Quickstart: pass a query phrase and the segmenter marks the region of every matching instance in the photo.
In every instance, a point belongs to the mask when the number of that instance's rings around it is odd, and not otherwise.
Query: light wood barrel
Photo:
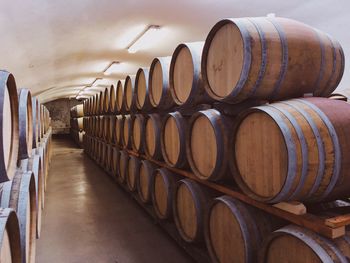
[[[112,175],[116,178],[120,177],[119,176],[119,164],[120,152],[118,148],[116,147],[112,147],[112,162],[111,167]]]
[[[337,90],[329,96],[330,99],[334,99],[341,100],[345,101],[350,102],[350,89],[343,89],[341,90]]]
[[[19,108],[18,112],[19,116],[19,146],[18,157],[19,161],[26,158],[30,158],[32,148],[33,140],[33,133],[32,110],[32,99],[30,91],[27,89],[20,89],[18,97],[19,99]]]
[[[206,210],[209,203],[210,197],[206,190],[196,182],[189,179],[183,179],[178,182],[175,192],[174,199],[173,210],[175,223],[181,238],[190,243],[203,241],[204,235],[204,219]]]
[[[141,162],[141,160],[135,156],[131,155],[128,163],[126,180],[128,189],[132,192],[136,190],[137,184],[137,182],[139,178],[139,174]]]
[[[122,145],[126,148],[130,148],[131,144],[132,128],[132,119],[131,115],[127,114],[129,115],[124,115],[123,122],[123,130]]]
[[[340,43],[328,35],[307,25],[294,20],[277,17],[258,17],[254,18],[224,19],[218,22],[211,30],[207,37],[203,51],[202,60],[202,67],[203,79],[208,83],[207,93],[214,99],[231,103],[238,103],[248,98],[274,100],[278,100],[296,97],[300,97],[304,94],[311,93],[316,96],[328,96],[337,86],[341,79],[344,69],[344,55]]]
[[[110,115],[109,118],[109,129],[107,137],[107,141],[110,143],[114,143],[115,124],[116,120],[116,116],[114,115]]]
[[[173,202],[176,184],[180,177],[166,169],[166,168],[155,169],[153,176],[153,179],[151,188],[152,190],[152,200],[154,211],[158,218],[163,220],[171,218],[173,213]]]
[[[178,112],[174,112],[166,115],[166,116],[163,122],[161,133],[161,146],[162,154],[163,158],[168,165],[172,167],[183,168],[188,164],[186,156],[186,139],[187,123],[187,119]]]
[[[44,189],[44,173],[42,169],[41,159],[40,155],[35,154],[35,150],[32,150],[33,154],[31,158],[23,159],[21,162],[21,168],[23,172],[31,171],[33,173],[35,181],[36,197],[36,237],[40,239],[42,220],[42,210],[44,207],[45,194]]]
[[[3,183],[1,191],[1,207],[6,208],[11,208],[15,210],[18,216],[20,229],[21,251],[23,258],[23,262],[35,262],[36,238],[36,199],[35,180],[32,172],[27,172],[17,171],[12,181],[10,181]]]
[[[103,139],[104,121],[104,117],[106,116],[99,116],[99,120],[98,125],[99,123],[98,130],[98,137],[101,139]]]
[[[290,200],[311,201],[332,200],[347,196],[350,188],[350,146],[347,142],[348,138],[346,134],[350,133],[350,119],[346,114],[350,109],[350,105],[343,101],[334,100],[323,98],[309,98],[307,99],[295,99],[253,108],[243,113],[237,122],[237,128],[233,133],[233,160],[230,161],[235,180],[242,190],[248,195],[257,200],[272,203]]]
[[[334,241],[320,236],[313,232],[295,225],[289,225],[276,231],[267,238],[264,243],[261,255],[262,258],[260,262],[320,262],[335,262],[344,263],[348,262],[350,253],[349,238],[350,236],[347,232],[346,236],[339,238]],[[344,250],[337,245],[341,246],[340,242],[346,245]]]
[[[161,147],[161,126],[162,124],[160,115],[156,114],[150,114],[146,116],[145,125],[144,146],[144,151],[147,156],[156,160],[161,160],[162,158]]]
[[[115,125],[114,136],[114,140],[116,145],[122,146],[123,134],[123,122],[124,124],[123,116],[121,115],[116,115]]]
[[[169,69],[170,65],[171,57],[162,57],[156,58],[152,61],[149,72],[149,97],[152,107],[162,110],[169,109],[175,105],[170,93],[169,82]]]
[[[139,68],[136,74],[135,81],[135,90],[134,94],[135,100],[134,98],[135,104],[137,109],[142,111],[145,112],[149,111],[153,107],[150,101],[149,94],[149,90],[148,86],[149,80],[149,69],[147,68]]]
[[[92,115],[96,115],[98,110],[98,98],[99,94],[97,93],[96,93],[93,98],[93,108]]]
[[[141,114],[136,114],[132,119],[132,128],[131,145],[133,150],[140,153],[143,153],[143,148],[144,138],[143,140],[144,132],[144,127],[145,119],[143,115]]]
[[[115,85],[111,85],[110,87],[109,100],[109,113],[116,113],[116,108],[115,110],[116,102],[116,89]]]
[[[119,114],[123,111],[124,103],[123,96],[124,98],[124,89],[122,81],[119,80],[117,83],[116,90],[116,99],[115,110],[117,114]]]
[[[105,115],[104,117],[103,115],[103,134],[102,138],[106,141],[108,141],[110,129],[109,127],[110,123],[110,117],[109,115]]]
[[[214,109],[208,109],[210,110],[199,111],[192,116],[189,122],[189,129],[186,148],[187,152],[187,159],[195,175],[201,179],[216,181],[225,179],[229,177],[228,160],[228,153],[230,137],[230,131],[234,122],[232,118],[224,115]]]
[[[118,179],[119,183],[123,184],[126,183],[126,179],[128,170],[128,164],[130,157],[127,151],[123,150],[121,151],[120,152],[119,161],[119,165],[118,170],[119,168],[119,174]]]
[[[205,237],[207,246],[212,262],[219,262],[223,263],[234,262],[258,262],[258,253],[262,246],[263,239],[278,227],[278,223],[270,216],[231,197],[227,196],[222,196],[215,199],[209,210],[208,217],[205,227]]]
[[[40,156],[43,173],[43,179],[44,191],[46,191],[47,187],[48,170],[48,166],[49,166],[48,160],[45,148],[45,144],[41,143],[40,143],[39,147],[35,148],[35,154],[39,155]]]
[[[139,173],[139,180],[137,181],[137,185],[138,195],[142,203],[149,203],[151,202],[151,198],[153,182],[154,171],[158,168],[157,167],[156,165],[147,160],[142,160],[141,163]]]
[[[105,114],[109,113],[109,104],[110,106],[109,102],[110,98],[109,100],[109,92],[108,88],[105,88],[103,100],[103,112],[101,112]]]
[[[101,114],[99,115],[103,114],[104,108],[104,93],[105,95],[104,91],[101,91],[99,94],[98,109],[98,114]]]
[[[201,59],[204,42],[194,42],[190,43],[183,43],[177,46],[172,56],[169,75],[169,82],[171,95],[177,106],[187,107],[210,102],[212,99],[208,96],[204,87],[206,83],[202,81],[201,66]]]
[[[0,139],[0,182],[6,181],[10,179],[14,176],[17,163],[18,152],[19,136],[18,132],[19,128],[18,124],[18,102],[17,89],[15,81],[13,75],[5,71],[0,70],[0,75],[0,116],[4,116],[0,120],[0,126],[2,130],[2,136]]]
[[[6,263],[22,263],[21,245],[20,242],[19,224],[18,219],[16,213],[13,209],[7,208],[0,208],[0,249],[0,261]]]
[[[32,119],[33,129],[32,127],[33,133],[33,138],[32,147],[35,148],[36,148],[39,142],[39,128],[40,124],[39,123],[40,119],[38,115],[39,109],[39,105],[38,101],[36,97],[32,97]]]
[[[135,106],[134,96],[135,86],[135,76],[132,76],[128,75],[125,80],[124,89],[124,99],[123,97],[124,103],[124,107],[125,111],[129,112],[133,110]]]

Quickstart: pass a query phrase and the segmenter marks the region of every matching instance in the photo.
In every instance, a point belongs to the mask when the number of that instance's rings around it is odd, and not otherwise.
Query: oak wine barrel
[[[39,104],[37,99],[36,97],[32,97],[32,123],[33,129],[32,127],[33,133],[33,138],[32,147],[35,148],[36,148],[39,142],[39,128],[40,124],[39,123],[40,119],[38,115],[39,108]]]
[[[205,188],[194,181],[189,179],[185,179],[178,181],[174,196],[174,202],[173,206],[174,220],[178,231],[182,239],[190,243],[199,242],[203,241],[204,235],[204,219],[211,196],[208,193]]]
[[[128,168],[128,164],[130,157],[127,151],[123,150],[121,152],[120,150],[119,161],[119,165],[118,170],[119,168],[118,179],[119,183],[124,184],[126,181],[127,174]]]
[[[295,99],[252,108],[241,115],[237,121],[237,126],[233,134],[233,158],[230,162],[235,181],[246,194],[259,201],[272,203],[291,200],[315,202],[325,200],[332,200],[348,196],[350,185],[350,147],[348,136],[350,129],[350,104],[343,101],[333,100],[325,98],[309,98],[305,99]]]
[[[218,111],[214,109],[209,109],[207,110],[199,111],[192,116],[189,122],[189,130],[186,141],[187,143],[186,149],[188,161],[192,170],[199,179],[208,180],[216,181],[226,179],[229,177],[228,155],[231,130],[234,123],[233,118],[222,114]]]
[[[110,123],[110,117],[109,115],[105,115],[104,117],[103,115],[103,134],[102,138],[106,141],[108,141],[110,129],[109,127]]]
[[[175,193],[176,183],[180,178],[179,176],[171,172],[165,168],[161,168],[154,171],[151,189],[152,189],[152,200],[153,206],[155,213],[158,218],[163,220],[171,218],[173,213],[174,193]]]
[[[139,180],[136,181],[137,185],[138,195],[142,203],[150,203],[151,201],[151,196],[152,192],[154,171],[158,168],[157,167],[156,165],[147,160],[142,160],[140,165],[139,174]]]
[[[253,17],[251,18],[224,19],[215,24],[206,38],[202,56],[202,69],[203,79],[207,84],[206,88],[207,92],[213,99],[233,103],[238,103],[246,99],[279,100],[303,96],[310,93],[316,96],[329,96],[339,84],[344,70],[344,54],[338,41],[326,34],[303,23],[290,19],[278,17]]]
[[[19,224],[16,212],[12,209],[8,208],[0,208],[0,261],[6,263],[23,263],[22,258],[21,249]]]
[[[21,246],[21,253],[23,257],[23,262],[35,262],[36,242],[36,198],[35,181],[32,171],[27,172],[17,171],[12,180],[2,184],[1,195],[1,199],[0,203],[2,208],[11,208],[15,210],[17,214],[19,222]]]
[[[23,159],[21,162],[21,166],[22,172],[26,172],[29,171],[33,172],[35,182],[36,198],[36,237],[40,239],[42,220],[42,210],[44,207],[45,194],[44,190],[43,173],[40,155],[35,154],[35,152],[33,149],[33,154],[31,158]]]
[[[146,155],[150,158],[157,160],[161,160],[162,158],[161,147],[161,125],[162,127],[161,116],[158,114],[150,114],[146,116],[145,123],[144,147],[144,151]]]
[[[349,262],[350,250],[349,242],[350,234],[348,231],[345,236],[332,240],[330,240],[311,231],[295,225],[288,225],[274,232],[264,241],[261,253],[261,262],[320,262],[332,262],[345,263]]]
[[[279,222],[275,220],[269,215],[253,207],[247,205],[229,196],[222,196],[214,199],[213,203],[209,209],[208,218],[205,225],[205,238],[207,246],[212,262],[219,262],[223,263],[234,262],[258,262],[258,253],[262,246],[263,239],[273,231],[280,227]]]
[[[122,146],[123,134],[123,122],[124,124],[123,116],[121,115],[116,115],[115,125],[114,134],[114,140],[116,145]]]
[[[18,133],[19,129],[18,102],[17,89],[14,77],[11,73],[4,71],[0,70],[0,116],[4,116],[0,120],[0,126],[2,130],[0,141],[0,182],[3,182],[12,179],[15,173],[17,162],[18,153],[19,137]]]
[[[187,107],[210,102],[213,100],[207,95],[204,85],[207,84],[202,80],[201,67],[201,59],[204,42],[193,42],[191,43],[183,43],[177,46],[177,47],[173,53],[170,66],[169,77],[170,93],[177,106]]]
[[[161,58],[156,58],[152,61],[149,72],[149,82],[148,86],[149,90],[149,97],[152,107],[156,108],[160,110],[164,110],[172,108],[175,104],[172,98],[170,93],[169,82],[169,69],[170,65],[171,57],[159,57]]]
[[[103,114],[105,114],[109,113],[109,92],[108,88],[105,88],[104,92],[103,103]]]
[[[126,148],[130,148],[131,144],[132,130],[132,119],[131,115],[127,114],[129,115],[124,115],[123,122],[123,130],[122,145]]]
[[[128,162],[127,171],[126,181],[128,189],[132,192],[136,190],[137,182],[139,178],[139,174],[140,170],[141,160],[135,156],[132,155],[131,154]]]
[[[117,83],[116,90],[116,99],[115,110],[117,114],[119,114],[123,111],[124,103],[124,99],[123,101],[124,95],[124,90],[123,83],[120,79]]]
[[[84,105],[82,104],[78,104],[80,105],[77,105],[71,108],[70,113],[71,117],[76,118],[83,117],[84,115]]]
[[[19,116],[19,146],[18,157],[19,161],[26,158],[29,158],[31,154],[33,142],[33,133],[32,110],[32,99],[30,91],[27,89],[20,89],[18,97],[19,99],[19,108],[18,112]]]
[[[173,113],[168,113],[164,119],[161,131],[161,146],[162,154],[163,158],[168,165],[172,167],[182,168],[186,167],[188,163],[186,156],[186,138],[187,126],[188,126],[186,118],[182,116],[180,112],[171,112]]]
[[[109,124],[108,126],[109,130],[107,134],[107,140],[109,143],[113,143],[114,141],[115,125],[116,120],[116,116],[114,115],[110,115],[109,118]]]
[[[128,75],[125,80],[124,89],[124,97],[123,99],[124,103],[124,107],[125,111],[130,112],[134,110],[135,104],[134,98],[135,84],[135,76],[132,76]]]
[[[150,101],[149,94],[149,90],[148,86],[149,80],[149,69],[147,68],[139,68],[136,74],[135,81],[135,90],[134,94],[135,100],[134,98],[135,104],[137,109],[141,111],[146,112],[153,108],[153,107]]]
[[[112,147],[112,160],[111,167],[112,175],[116,178],[120,177],[119,176],[119,162],[120,152],[118,148],[114,147]]]
[[[116,102],[116,88],[114,84],[113,83],[110,87],[109,100],[109,113],[116,113],[116,108],[115,110]]]
[[[145,119],[143,115],[141,114],[136,114],[132,119],[131,129],[132,131],[131,142],[131,146],[134,151],[141,153],[143,153],[143,149],[144,139],[143,140],[144,134],[144,128]]]
[[[98,108],[98,114],[102,115],[104,112],[103,113],[104,109],[104,93],[105,95],[104,91],[100,91],[99,95]]]

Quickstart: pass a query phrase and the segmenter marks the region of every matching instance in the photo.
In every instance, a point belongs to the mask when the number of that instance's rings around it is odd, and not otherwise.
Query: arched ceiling
[[[61,0],[57,1],[41,0],[14,0],[10,1],[2,1],[0,12],[0,67],[14,73],[18,87],[27,87],[44,102],[62,97],[75,97],[83,87],[90,85],[97,78],[104,78],[105,84],[113,83],[129,74],[135,74],[137,69],[142,66],[149,66],[154,57],[159,56],[171,55],[175,47],[182,42],[205,40],[207,34],[211,28],[219,19],[229,17],[262,16],[270,13],[299,20],[322,30],[337,38],[343,46],[346,57],[350,52],[350,37],[347,28],[350,24],[349,8],[350,1],[346,0],[297,0],[293,1],[267,0],[179,0],[175,1],[161,0],[127,0],[123,1],[101,0]],[[161,32],[151,46],[131,55],[126,49],[128,32],[132,32],[135,27],[146,26],[152,24],[162,26]],[[120,61],[123,66],[120,72],[106,77],[102,72],[114,61]],[[350,77],[346,69],[340,88],[350,87]],[[80,95],[88,96],[98,90],[91,90]]]

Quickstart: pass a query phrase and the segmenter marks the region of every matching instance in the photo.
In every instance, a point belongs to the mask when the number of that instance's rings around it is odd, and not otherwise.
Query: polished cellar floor
[[[155,225],[149,215],[110,179],[102,170],[68,139],[54,139],[53,144],[53,156],[49,174],[48,187],[46,194],[41,237],[37,243],[37,263],[44,263],[101,263],[164,262],[191,262],[191,260],[165,232]]]

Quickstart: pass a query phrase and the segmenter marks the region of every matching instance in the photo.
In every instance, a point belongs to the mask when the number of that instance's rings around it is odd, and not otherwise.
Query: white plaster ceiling
[[[126,65],[123,73],[110,75],[106,82],[112,83],[119,79],[124,79],[127,74],[135,74],[139,66],[149,66],[154,57],[159,56],[171,55],[175,47],[182,42],[205,40],[207,34],[211,28],[220,18],[252,16],[263,16],[270,13],[299,20],[324,31],[338,39],[344,48],[346,58],[350,53],[350,36],[348,29],[350,22],[350,0],[294,0],[287,1],[271,0],[142,0],[117,1],[108,0],[12,0],[1,2],[0,13],[0,68],[6,69],[15,75],[18,87],[27,87],[44,101],[52,100],[61,97],[71,97],[76,95],[83,86],[89,85],[97,78],[103,78],[103,70],[113,61],[120,61]],[[142,25],[154,24],[162,26],[162,32],[150,48],[131,54],[124,47],[129,43],[124,43],[123,37],[130,29]],[[340,88],[350,87],[350,77],[347,67]],[[90,91],[91,95],[96,91]]]

